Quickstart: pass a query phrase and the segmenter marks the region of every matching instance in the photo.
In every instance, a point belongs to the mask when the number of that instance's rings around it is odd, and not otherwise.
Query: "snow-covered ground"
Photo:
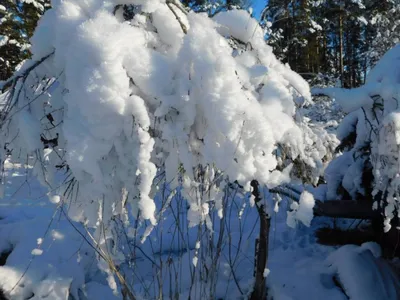
[[[99,270],[97,258],[92,247],[87,243],[91,241],[85,228],[80,224],[68,220],[62,210],[68,210],[68,205],[62,206],[50,203],[45,191],[31,175],[31,169],[7,162],[6,167],[7,178],[4,196],[0,204],[0,252],[11,252],[4,266],[0,267],[0,286],[11,299],[68,299],[69,294],[75,299],[119,299],[121,295],[114,295],[107,283],[107,275]],[[131,252],[131,261],[123,261],[119,262],[121,273],[125,273],[127,282],[138,298],[153,299],[157,298],[161,283],[165,298],[175,297],[177,292],[180,299],[187,299],[191,288],[192,299],[202,299],[203,289],[210,288],[206,278],[198,279],[205,275],[203,266],[211,266],[207,260],[212,259],[212,252],[208,246],[198,247],[199,236],[210,234],[205,228],[199,227],[188,229],[186,225],[186,209],[178,211],[184,202],[177,193],[170,210],[166,211],[164,221],[160,222],[143,244],[127,237],[131,243],[121,242],[122,247]],[[299,223],[294,230],[286,225],[285,199],[278,213],[272,214],[267,277],[269,295],[276,299],[348,299],[334,282],[336,270],[332,271],[332,261],[326,260],[335,248],[317,244],[315,236],[315,228],[330,224],[330,220],[316,217],[309,228]],[[224,234],[221,258],[218,262],[215,294],[218,299],[241,299],[249,293],[253,278],[254,258],[254,242],[258,232],[257,214],[254,207],[250,207],[248,198],[241,200],[237,199],[228,208],[228,217],[222,223],[214,219],[214,241],[216,246],[221,223],[229,234]],[[176,222],[183,222],[178,229]],[[342,259],[334,259],[335,263]]]
[[[84,241],[85,229],[79,224],[70,222],[65,216],[61,207],[51,203],[48,199],[46,190],[32,177],[31,168],[24,168],[20,165],[6,162],[6,181],[4,195],[0,203],[0,252],[7,253],[11,251],[4,266],[0,267],[0,288],[12,299],[68,299],[69,294],[76,299],[100,299],[96,293],[101,293],[103,299],[112,299],[112,291],[101,280],[104,275],[97,276],[97,264],[93,249]]]
[[[398,81],[384,80],[384,70],[399,58],[398,50],[391,53],[369,79],[371,83],[356,91],[330,90],[326,93],[343,104],[346,112],[358,111],[357,126],[347,118],[341,123],[357,132],[356,149],[347,151],[325,170],[338,141],[330,131],[339,124],[330,117],[319,118],[322,111],[338,115],[324,101],[305,110],[300,107],[312,104],[308,84],[287,66],[280,63],[266,44],[264,32],[245,10],[221,12],[211,19],[204,15],[189,13],[176,1],[152,0],[135,0],[132,17],[125,17],[127,7],[108,1],[63,0],[54,3],[41,20],[32,40],[32,60],[27,61],[10,80],[0,85],[8,87],[1,126],[1,160],[11,152],[15,162],[31,156],[27,168],[6,161],[4,175],[5,187],[0,208],[0,252],[10,253],[0,271],[0,288],[12,299],[104,299],[121,298],[131,291],[130,299],[230,299],[245,298],[252,292],[256,240],[258,233],[258,213],[250,193],[253,180],[271,189],[295,181],[318,184],[324,169],[329,192],[335,196],[340,183],[352,196],[367,195],[361,180],[371,153],[392,162],[373,166],[375,180],[385,179],[375,190],[385,191],[389,181],[393,194],[387,207],[387,229],[398,203],[397,194],[400,185],[398,167],[400,117],[396,97],[399,91],[390,89]],[[380,271],[389,269],[379,258],[379,252],[373,244],[337,249],[316,244],[315,230],[331,221],[323,218],[312,219],[316,190],[299,195],[299,205],[283,198],[278,211],[272,197],[265,190],[261,202],[272,215],[268,264],[264,272],[267,280],[269,295],[275,299],[396,299],[392,275],[383,278]],[[376,127],[368,119],[364,109],[372,107],[379,113],[370,116],[377,125],[383,124],[383,144],[379,135],[373,136],[371,152],[365,150]],[[346,174],[341,171],[343,158],[347,163]],[[388,77],[399,78],[397,69]],[[353,159],[359,149],[363,155]],[[380,288],[368,289],[381,282]]]

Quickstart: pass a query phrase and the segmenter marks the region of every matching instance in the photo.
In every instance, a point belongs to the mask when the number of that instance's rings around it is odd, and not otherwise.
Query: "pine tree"
[[[323,43],[322,27],[314,20],[315,16],[315,8],[312,1],[306,0],[291,1],[285,0],[270,0],[260,19],[267,29],[268,38],[268,42],[274,49],[275,54],[285,62],[289,63],[292,68],[298,72],[306,75],[320,71],[321,61],[323,57],[321,50]]]
[[[366,42],[364,55],[366,63],[365,69],[366,71],[375,65],[379,58],[396,44],[400,42],[400,34],[399,30],[400,22],[400,0],[384,0],[382,1],[373,1],[368,10],[368,25],[365,34],[365,40]]]
[[[10,76],[18,65],[24,60],[30,57],[29,46],[29,39],[32,35],[38,21],[40,17],[50,5],[50,0],[36,0],[32,1],[20,0],[0,0],[0,80],[4,80]]]
[[[188,7],[192,10],[196,12],[207,12],[211,16],[223,10],[230,10],[234,8],[246,8],[250,2],[247,0],[181,0],[184,5]]]
[[[282,0],[270,0],[261,17],[261,23],[267,28],[267,41],[273,48],[276,55],[282,60],[290,65],[292,69],[301,74],[308,79],[315,78],[317,74],[322,73],[327,78],[336,78],[340,80],[341,86],[348,88],[360,86],[364,81],[366,74],[375,64],[384,53],[399,42],[400,35],[396,29],[400,24],[399,20],[400,14],[400,0],[394,0],[372,1],[373,0],[355,1],[331,0],[321,1],[299,0],[294,1]]]

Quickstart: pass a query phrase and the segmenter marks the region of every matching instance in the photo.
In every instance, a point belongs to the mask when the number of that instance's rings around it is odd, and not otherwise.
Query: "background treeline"
[[[364,83],[365,75],[368,71],[384,53],[399,41],[400,31],[400,0],[268,0],[261,14],[254,12],[265,29],[266,40],[273,48],[275,53],[282,61],[286,62],[296,71],[315,84],[336,84],[347,88],[356,87]],[[39,18],[50,5],[50,0],[0,0],[0,80],[4,80],[10,76],[21,61],[29,57],[29,40]],[[185,5],[196,11],[202,11],[212,15],[221,10],[237,8],[248,8],[258,0],[181,0]]]
[[[0,80],[4,80],[10,76],[21,61],[30,57],[29,48],[29,39],[32,35],[38,20],[45,10],[50,7],[50,0],[0,0]]]
[[[365,75],[368,71],[384,53],[399,41],[400,5],[399,0],[299,0],[270,0],[261,15],[261,20],[266,29],[268,42],[274,49],[276,55],[291,66],[297,72],[310,79],[335,80],[337,84],[347,88],[356,87],[364,83]]]

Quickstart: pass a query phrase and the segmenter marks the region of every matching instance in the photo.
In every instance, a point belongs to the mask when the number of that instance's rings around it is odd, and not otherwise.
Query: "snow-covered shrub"
[[[390,229],[390,222],[398,212],[399,199],[398,198],[400,183],[399,147],[400,121],[399,101],[400,97],[400,46],[396,46],[385,55],[369,73],[365,85],[359,88],[349,90],[334,88],[329,88],[321,90],[315,90],[315,93],[322,93],[335,99],[344,109],[348,113],[339,126],[337,134],[341,142],[338,150],[343,153],[331,162],[325,172],[325,177],[328,183],[328,198],[336,198],[340,190],[345,191],[353,198],[361,197],[375,200],[373,207],[382,209],[385,216],[385,232]]]
[[[212,20],[204,14],[187,13],[178,1],[164,0],[67,0],[54,2],[41,20],[32,40],[32,58],[11,78],[2,84],[7,93],[1,118],[2,160],[9,153],[15,159],[32,164],[36,175],[44,186],[48,186],[50,201],[68,206],[68,214],[74,220],[97,229],[93,239],[105,251],[118,245],[115,220],[120,218],[130,237],[134,236],[133,219],[149,226],[143,235],[143,241],[161,220],[162,214],[171,202],[177,190],[188,203],[188,226],[205,225],[211,230],[211,212],[215,210],[223,217],[223,198],[227,182],[236,182],[249,191],[253,179],[270,188],[290,181],[291,175],[299,177],[306,172],[308,180],[315,183],[320,175],[327,152],[319,137],[325,133],[309,126],[307,119],[296,108],[311,101],[308,85],[301,77],[279,62],[265,43],[262,30],[246,11],[237,10],[219,13]],[[161,205],[153,201],[166,186],[171,193]],[[59,183],[57,173],[65,172],[63,183]],[[103,270],[111,272],[106,264],[102,262]],[[301,166],[300,175],[296,174],[296,166]],[[116,262],[120,257],[114,252]]]

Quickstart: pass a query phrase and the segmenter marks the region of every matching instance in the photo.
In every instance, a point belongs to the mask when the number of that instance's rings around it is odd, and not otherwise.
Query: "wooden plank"
[[[360,219],[371,219],[375,218],[379,216],[379,212],[372,210],[372,204],[367,202],[362,202],[351,200],[336,200],[332,201],[324,201],[326,202],[317,201],[314,207],[314,216],[322,216],[339,218]]]

